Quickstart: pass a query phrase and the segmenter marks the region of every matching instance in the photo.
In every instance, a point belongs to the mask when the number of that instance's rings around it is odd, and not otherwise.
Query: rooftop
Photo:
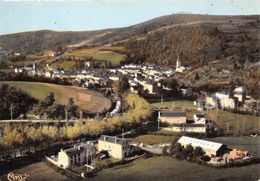
[[[120,145],[126,144],[124,143],[131,141],[129,139],[121,138],[115,136],[101,135],[102,136],[98,139],[100,140],[113,143],[118,144],[122,144]]]
[[[91,149],[95,147],[93,144],[94,143],[78,143],[80,144],[75,144],[73,148],[70,148],[62,151],[66,152],[68,155],[75,155],[80,153],[87,149]]]
[[[193,138],[191,137],[183,136],[177,141],[180,143],[186,145],[190,144],[194,147],[200,147],[204,149],[213,150],[217,151],[223,144],[209,141]]]
[[[160,112],[160,117],[187,117],[187,116],[186,112]]]

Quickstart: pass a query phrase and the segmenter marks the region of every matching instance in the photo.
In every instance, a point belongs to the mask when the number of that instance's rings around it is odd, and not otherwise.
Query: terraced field
[[[59,104],[67,104],[69,98],[72,97],[76,105],[77,105],[90,112],[96,113],[100,113],[110,108],[111,104],[110,100],[105,97],[100,93],[86,89],[77,87],[69,86],[65,86],[53,84],[45,83],[33,82],[11,81],[0,82],[2,83],[6,83],[12,86],[22,89],[33,97],[39,100],[43,100],[49,93],[53,92],[55,97],[56,103]]]

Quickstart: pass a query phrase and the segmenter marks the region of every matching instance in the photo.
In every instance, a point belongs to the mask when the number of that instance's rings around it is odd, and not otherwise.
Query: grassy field
[[[153,144],[157,144],[162,143],[175,141],[178,137],[174,135],[164,136],[166,135],[140,135],[142,136],[138,136],[133,139],[134,141],[141,142],[152,145]]]
[[[193,105],[193,101],[170,101],[166,102],[162,102],[152,103],[151,105],[156,108],[190,108],[188,109],[197,108]]]
[[[11,171],[15,174],[25,174],[25,173],[30,176],[23,180],[30,181],[44,181],[48,180],[50,181],[54,180],[57,181],[65,181],[72,180],[66,177],[67,176],[62,175],[54,170],[55,169],[51,168],[48,166],[43,162],[38,162],[29,165],[22,168]],[[5,174],[4,176],[0,177],[0,181],[1,180],[5,181],[7,177]]]
[[[173,181],[171,180],[182,181],[190,180],[197,181],[214,181],[218,180],[225,181],[243,181],[245,180],[250,181],[254,181],[258,179],[260,175],[259,171],[260,167],[260,164],[255,165],[251,165],[244,167],[221,169],[217,169],[211,168],[193,163],[185,161],[179,161],[169,157],[153,157],[146,159],[140,159],[132,162],[128,164],[107,169],[102,170],[104,171],[99,172],[97,176],[90,180],[96,181],[100,180],[105,181],[115,181],[113,180],[122,181],[128,180],[143,181]]]
[[[83,49],[81,50],[77,50],[70,52],[64,53],[64,54],[57,57],[46,60],[46,63],[54,63],[55,61],[56,60],[62,57],[65,58],[71,57],[75,57],[77,59],[88,57],[92,58],[95,62],[95,60],[102,61],[107,61],[111,62],[112,65],[120,65],[121,62],[125,60],[127,56],[125,54],[117,53],[113,51],[106,51],[94,49]],[[72,65],[63,65],[66,67],[70,66]],[[70,64],[72,64],[73,61],[70,61]]]
[[[206,111],[205,113],[210,116],[211,119],[215,121],[218,126],[223,130],[224,134],[241,135],[246,135],[259,132],[260,128],[260,117],[253,116],[247,115],[236,114],[225,111],[217,110],[213,110],[211,111]]]
[[[72,97],[74,100],[75,104],[76,104],[86,110],[95,113],[100,113],[110,108],[111,104],[110,100],[105,97],[101,94],[97,92],[77,87],[68,86],[64,86],[53,84],[44,83],[32,82],[8,81],[5,82],[2,82],[18,88],[22,89],[33,97],[39,100],[43,100],[49,93],[53,92],[55,97],[56,103],[61,104],[67,104],[69,98]]]

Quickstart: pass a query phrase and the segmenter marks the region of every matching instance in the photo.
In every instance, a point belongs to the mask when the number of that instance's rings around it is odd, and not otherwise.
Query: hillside
[[[25,53],[38,51],[51,50],[56,50],[61,47],[64,47],[68,45],[75,44],[79,43],[83,41],[89,41],[99,36],[110,32],[114,30],[110,29],[112,30],[106,29],[108,30],[86,31],[71,31],[59,32],[55,31],[45,30],[26,32],[17,33],[13,34],[3,35],[0,36],[0,46],[3,50],[10,51]]]
[[[22,90],[26,92],[34,98],[38,100],[44,100],[48,94],[49,94],[53,91],[55,98],[57,104],[65,105],[67,104],[70,97],[72,97],[76,105],[77,105],[91,113],[101,113],[111,108],[111,104],[110,100],[105,97],[100,93],[77,87],[69,86],[65,86],[53,84],[45,83],[32,82],[10,81],[3,81],[5,82],[0,82],[0,84],[4,83],[13,86]]]
[[[201,86],[208,86],[215,85],[222,88],[227,87],[233,84],[243,84],[247,86],[255,97],[259,96],[260,86],[258,83],[260,79],[259,68],[260,70],[260,63],[259,59],[260,53],[260,25],[259,16],[219,16],[215,20],[185,23],[164,26],[149,32],[141,38],[127,40],[124,44],[130,55],[128,62],[142,63],[146,62],[170,66],[174,67],[178,56],[183,64],[192,68],[182,76],[183,82]]]
[[[259,96],[260,87],[259,83],[260,77],[260,15],[240,16],[217,16],[207,15],[175,14],[156,18],[142,23],[127,27],[115,29],[86,32],[59,32],[42,31],[0,36],[0,46],[14,48],[20,47],[22,49],[33,50],[37,49],[42,50],[46,48],[54,49],[60,46],[73,45],[77,49],[70,52],[66,52],[60,57],[64,58],[54,62],[58,57],[47,61],[52,62],[56,67],[63,66],[62,60],[68,69],[76,67],[78,63],[67,63],[66,55],[74,55],[69,57],[72,59],[84,58],[85,54],[88,58],[97,58],[88,54],[93,49],[101,51],[112,51],[113,55],[120,53],[127,56],[126,63],[152,63],[174,67],[178,55],[182,63],[191,69],[182,75],[180,81],[197,86],[217,86],[221,88],[225,88],[233,84],[244,84],[251,90],[253,95]],[[106,59],[112,63],[109,57]],[[105,60],[106,56],[101,58]]]

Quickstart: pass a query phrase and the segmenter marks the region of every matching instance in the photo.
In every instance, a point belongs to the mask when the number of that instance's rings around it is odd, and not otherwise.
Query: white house
[[[95,158],[96,154],[96,148],[93,142],[88,142],[86,143],[81,143],[77,145],[75,145],[73,146],[75,147],[64,150],[62,148],[61,150],[58,154],[58,166],[62,167],[63,168],[69,168],[74,165],[79,164],[89,164],[89,166],[94,158]]]
[[[243,103],[245,99],[246,91],[245,87],[241,86],[236,88],[235,88],[233,92],[233,96],[236,97],[239,103]]]
[[[205,115],[201,113],[197,113],[193,115],[194,123],[197,124],[206,124],[207,119]]]
[[[123,159],[129,155],[130,151],[130,140],[128,139],[120,138],[113,136],[103,135],[99,138],[98,143],[98,151],[108,151],[109,154],[113,157],[117,159]]]

